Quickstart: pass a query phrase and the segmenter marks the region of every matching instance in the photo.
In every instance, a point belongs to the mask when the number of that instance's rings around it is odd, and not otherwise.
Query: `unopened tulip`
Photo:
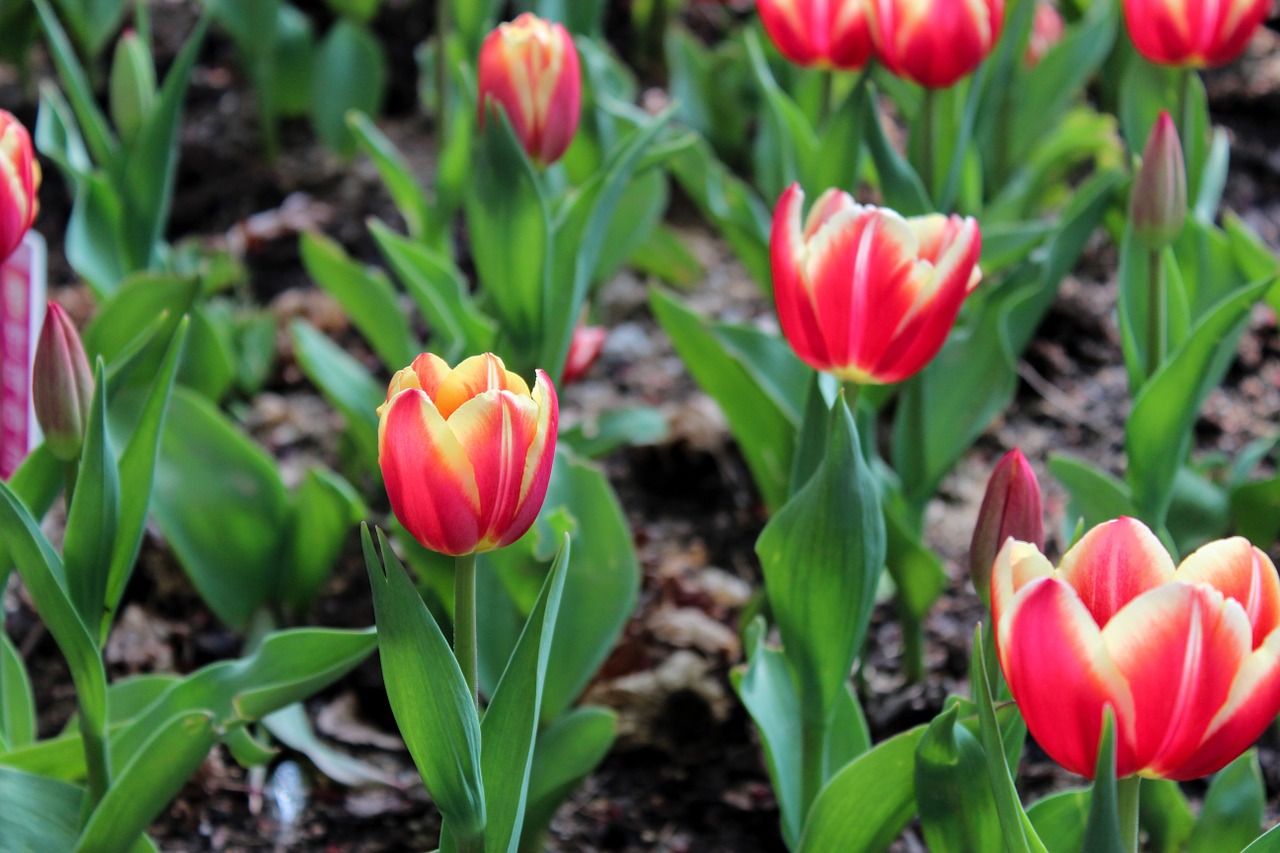
[[[570,34],[563,25],[546,21],[530,13],[523,13],[510,23],[501,24],[486,37],[480,49],[478,68],[479,114],[480,126],[485,127],[489,102],[504,110],[521,145],[533,160],[543,165],[555,162],[564,154],[575,134],[580,112],[581,79],[578,55]]]
[[[1016,448],[1007,453],[997,464],[990,478],[979,512],[970,549],[970,577],[980,597],[988,604],[991,571],[994,560],[1002,545],[1011,538],[1031,543],[1041,550],[1044,545],[1043,514],[1040,487],[1034,471],[1021,451]]]
[[[829,189],[802,220],[804,194],[797,184],[785,190],[774,213],[770,247],[774,292],[781,328],[797,355],[812,367],[858,383],[884,384],[902,381],[922,369],[942,347],[964,300],[982,277],[977,265],[982,241],[974,219],[936,214],[906,219],[890,209],[858,204],[847,193]]]
[[[585,375],[600,354],[609,331],[602,326],[587,326],[580,324],[575,330],[572,336],[568,353],[562,374],[562,386],[576,381]]]
[[[37,192],[41,176],[39,164],[35,157],[30,136],[25,127],[10,113],[0,109],[0,261],[7,259],[15,250],[34,221],[38,210]]]
[[[407,531],[427,549],[455,556],[491,550],[508,545],[524,534],[534,522],[546,495],[555,449],[558,420],[558,402],[554,386],[540,369],[532,392],[521,377],[506,370],[501,359],[492,353],[471,357],[452,368],[436,355],[424,353],[392,378],[385,403],[379,409],[379,461],[393,512]]]
[[[1062,38],[1065,30],[1063,20],[1060,13],[1054,4],[1048,0],[1039,0],[1036,7],[1026,51],[1024,55],[1024,64],[1029,68],[1037,66],[1041,60]]]
[[[1000,35],[1004,20],[1004,0],[866,0],[871,12],[871,30],[877,56],[892,73],[932,89],[949,87],[973,71],[988,56]]]
[[[757,9],[767,34],[784,57],[795,64],[852,70],[862,68],[871,56],[872,43],[868,22],[868,13],[862,0],[758,0]]]
[[[1012,540],[1003,547],[993,569],[991,594],[998,653],[1006,680],[1032,735],[1044,750],[1067,769],[1090,778],[1094,774],[1104,709],[1110,705],[1116,721],[1117,775],[1188,780],[1219,771],[1253,743],[1280,711],[1280,581],[1268,556],[1239,537],[1212,542],[1189,556],[1177,568],[1156,536],[1139,521],[1123,518],[1093,528],[1053,567],[1034,545]]]
[[[1241,53],[1264,20],[1272,4],[1272,0],[1124,0],[1124,14],[1129,34],[1138,52],[1151,62],[1163,65],[1185,67],[1204,67],[1229,63]]]
[[[1183,154],[1177,130],[1169,114],[1162,110],[1146,143],[1141,164],[1131,189],[1130,214],[1134,234],[1150,249],[1158,251],[1173,242],[1182,230],[1187,212],[1187,182]]]
[[[34,355],[32,391],[33,406],[48,449],[58,459],[69,461],[76,459],[80,452],[94,390],[94,380],[84,348],[73,323],[58,303],[50,301]]]

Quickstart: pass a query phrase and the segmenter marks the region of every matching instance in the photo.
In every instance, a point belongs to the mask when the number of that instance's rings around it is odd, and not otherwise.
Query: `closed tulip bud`
[[[156,82],[153,60],[148,48],[132,30],[126,30],[116,44],[109,80],[109,104],[113,122],[122,139],[127,143],[133,139],[150,113],[156,94]]]
[[[35,157],[30,136],[25,127],[10,113],[0,109],[0,261],[7,259],[15,250],[34,221],[38,210],[37,192],[41,177],[39,164]]]
[[[1004,0],[867,0],[871,13],[871,31],[877,55],[891,73],[932,89],[949,87],[976,69],[989,54],[1000,36],[1004,20]]]
[[[1035,67],[1052,48],[1061,41],[1065,31],[1062,17],[1055,5],[1047,0],[1038,0],[1023,63],[1029,68]]]
[[[1146,144],[1141,164],[1133,183],[1130,202],[1130,216],[1134,234],[1150,249],[1159,250],[1173,242],[1182,230],[1187,212],[1187,187],[1183,154],[1177,130],[1169,114],[1162,110]]]
[[[797,184],[785,190],[774,213],[770,246],[774,293],[782,331],[798,356],[810,366],[859,383],[884,384],[902,381],[922,369],[942,347],[964,300],[981,279],[978,263],[982,240],[974,219],[936,214],[906,219],[890,209],[858,204],[846,193],[832,189],[823,194],[802,221],[804,194]]]
[[[1128,32],[1138,52],[1149,61],[1162,65],[1184,67],[1206,67],[1227,64],[1240,54],[1263,22],[1272,4],[1272,0],[1142,0],[1124,0],[1123,8]]]
[[[863,67],[871,56],[872,44],[867,11],[862,0],[758,0],[757,9],[767,34],[785,58],[798,65],[854,70]]]
[[[1040,487],[1034,471],[1021,451],[1016,448],[1007,453],[996,466],[989,481],[979,512],[970,548],[970,578],[981,599],[989,605],[989,594],[992,565],[1002,545],[1011,538],[1030,543],[1042,550],[1044,545],[1043,514]]]
[[[572,335],[569,350],[562,374],[562,386],[576,381],[586,374],[599,355],[609,332],[602,326],[587,326],[579,324]]]
[[[578,123],[581,97],[581,79],[578,55],[571,37],[563,25],[541,19],[531,13],[523,13],[510,23],[501,24],[486,37],[480,49],[478,68],[479,115],[480,127],[485,127],[489,103],[504,110],[521,145],[535,162],[544,165],[557,161],[571,144]]]
[[[38,341],[34,358],[32,392],[34,410],[48,449],[58,459],[70,461],[79,457],[94,389],[93,374],[79,336],[72,322],[58,303],[50,301]]]
[[[1047,753],[1070,771],[1093,777],[1105,707],[1110,706],[1115,717],[1117,775],[1187,780],[1211,774],[1231,762],[1256,740],[1280,712],[1280,580],[1269,557],[1240,537],[1208,543],[1176,567],[1158,538],[1138,520],[1123,518],[1093,528],[1053,567],[1035,545],[1011,540],[1002,549],[993,568],[991,595],[998,654],[1007,683],[1032,736]]]
[[[392,378],[385,403],[379,409],[379,461],[392,509],[404,528],[427,549],[454,556],[486,551],[509,545],[525,533],[536,518],[546,495],[557,438],[558,402],[554,386],[540,369],[532,392],[521,377],[506,370],[501,359],[492,353],[467,358],[454,369],[436,355],[424,353]]]

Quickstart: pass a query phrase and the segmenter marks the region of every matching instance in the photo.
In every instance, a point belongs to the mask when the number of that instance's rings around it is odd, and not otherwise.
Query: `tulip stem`
[[[476,553],[456,557],[454,616],[454,652],[473,702],[478,707],[477,672],[478,653],[476,623]]]
[[[449,82],[448,34],[451,26],[450,13],[450,3],[445,0],[440,0],[436,3],[437,17],[436,23],[437,35],[436,75],[437,103],[436,129],[438,146],[443,146],[448,138],[449,103],[450,99]]]
[[[87,782],[87,793],[82,808],[82,814],[86,818],[103,798],[110,785],[110,764],[106,741],[102,732],[96,729],[82,709],[79,715],[79,726],[84,752]]]
[[[1148,379],[1155,374],[1164,360],[1167,349],[1167,302],[1166,293],[1163,283],[1163,255],[1161,250],[1149,250],[1148,255],[1148,302],[1147,373]]]
[[[802,697],[801,724],[802,747],[801,788],[801,811],[806,814],[826,783],[826,744],[829,718],[825,712],[820,691],[811,689],[805,691],[806,695]]]
[[[1141,778],[1137,774],[1117,780],[1117,809],[1122,839],[1128,853],[1137,853],[1139,836],[1140,786]]]
[[[937,102],[934,88],[925,87],[924,92],[924,98],[922,106],[922,124],[921,128],[923,137],[922,161],[923,179],[930,197],[936,197],[937,189],[935,182],[936,177],[935,150],[935,129]]]

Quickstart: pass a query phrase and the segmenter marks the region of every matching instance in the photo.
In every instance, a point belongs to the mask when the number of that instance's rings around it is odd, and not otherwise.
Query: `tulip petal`
[[[393,511],[402,524],[424,547],[451,555],[472,553],[479,539],[480,500],[475,474],[468,456],[428,396],[422,391],[412,389],[401,392],[389,403],[380,420],[379,441],[379,461]]]
[[[1034,544],[1010,538],[1001,548],[993,564],[991,575],[991,600],[992,624],[1002,631],[1006,630],[1001,621],[1017,593],[1034,579],[1054,576],[1054,568]]]
[[[495,390],[509,390],[518,395],[526,397],[530,394],[527,383],[518,375],[506,370],[501,358],[491,353],[468,357],[440,381],[433,398],[441,416],[447,419],[464,403],[486,391]]]
[[[806,249],[801,223],[804,194],[798,184],[792,184],[781,196],[774,212],[770,243],[771,266],[774,292],[779,319],[784,334],[801,359],[816,369],[828,369],[833,365],[815,312],[813,301],[802,271]]]
[[[1068,770],[1090,778],[1094,775],[1104,707],[1111,705],[1117,718],[1118,775],[1124,775],[1131,764],[1133,701],[1129,688],[1107,651],[1101,632],[1070,586],[1055,578],[1037,578],[1026,585],[1015,597],[1002,621],[997,640],[1006,679],[1032,735],[1045,751]]]
[[[1059,576],[1073,587],[1099,626],[1106,626],[1109,620],[1130,601],[1142,593],[1172,580],[1175,569],[1168,552],[1151,531],[1141,522],[1131,518],[1120,518],[1097,526],[1084,535],[1064,556],[1059,567]]]
[[[440,384],[453,372],[453,368],[443,359],[433,353],[422,353],[415,358],[410,367],[417,379],[419,387],[432,399],[436,398]]]
[[[1163,777],[1187,761],[1201,743],[1213,717],[1225,703],[1238,670],[1250,652],[1250,627],[1240,604],[1207,585],[1172,582],[1138,596],[1116,614],[1101,632],[1106,648],[1132,690],[1135,716],[1133,748],[1134,769],[1148,776]]]
[[[497,543],[497,547],[504,547],[522,536],[534,522],[544,502],[554,459],[558,432],[558,398],[554,387],[545,372],[537,370],[532,398],[538,407],[536,430],[527,452],[520,488],[519,506],[509,525]]]
[[[1218,771],[1256,741],[1280,712],[1280,630],[1269,635],[1261,646],[1246,659],[1236,675],[1227,700],[1209,725],[1207,736],[1190,759],[1169,773],[1169,778],[1180,780],[1195,779]]]
[[[1216,541],[1202,547],[1185,559],[1176,571],[1175,579],[1191,583],[1200,582],[1210,585],[1241,604],[1252,627],[1251,648],[1257,648],[1280,624],[1280,577],[1268,556],[1240,536]]]

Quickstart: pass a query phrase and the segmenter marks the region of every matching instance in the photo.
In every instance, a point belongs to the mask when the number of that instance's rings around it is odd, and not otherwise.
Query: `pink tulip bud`
[[[570,35],[563,25],[546,21],[530,13],[523,13],[512,22],[500,25],[485,38],[480,50],[478,68],[479,120],[482,129],[487,121],[487,105],[491,102],[505,111],[522,146],[535,162],[544,165],[557,161],[569,146],[575,134],[580,112],[581,84],[578,53]]]
[[[1182,150],[1177,130],[1169,114],[1162,111],[1146,143],[1141,164],[1132,186],[1130,204],[1131,223],[1135,234],[1148,248],[1158,251],[1173,242],[1181,232],[1187,213],[1187,194],[1186,175]]]
[[[999,550],[1008,539],[1012,538],[1033,544],[1042,550],[1044,545],[1043,515],[1040,489],[1035,473],[1021,451],[1016,448],[1007,453],[997,464],[988,483],[975,527],[970,550],[970,576],[976,591],[985,603],[989,603],[989,591],[992,565]]]
[[[58,303],[49,300],[45,320],[40,333],[34,358],[32,395],[37,420],[44,435],[46,445],[54,456],[64,461],[71,461],[79,456],[94,390],[94,379],[82,343],[73,323]]]
[[[609,331],[602,326],[587,326],[579,324],[572,336],[569,350],[562,374],[561,382],[562,386],[576,381],[585,375],[600,354]]]
[[[757,9],[767,34],[784,57],[798,65],[855,70],[865,66],[873,51],[867,11],[861,0],[757,0]]]
[[[976,69],[990,53],[999,37],[1003,26],[1005,0],[866,0],[871,13],[871,31],[877,56],[892,73],[932,89],[949,87]]]
[[[34,221],[38,211],[37,191],[41,180],[41,169],[35,157],[30,136],[25,127],[10,113],[0,109],[0,262],[8,258],[15,250]]]
[[[1034,545],[1010,539],[998,555],[992,574],[992,616],[1000,665],[1019,709],[1037,743],[1067,770],[1093,778],[1104,710],[1109,705],[1115,715],[1116,775],[1188,780],[1214,773],[1236,758],[1260,736],[1280,711],[1280,579],[1269,557],[1240,537],[1208,543],[1176,566],[1158,538],[1138,520],[1123,518],[1093,528],[1065,554],[1056,570]]]
[[[774,212],[770,246],[774,291],[781,329],[798,356],[810,366],[854,382],[880,384],[899,382],[921,370],[941,349],[964,300],[982,278],[977,263],[982,241],[975,219],[936,214],[906,219],[890,209],[858,204],[847,193],[829,189],[802,220],[804,193],[797,184],[785,190]]]
[[[436,355],[424,353],[392,378],[385,403],[379,409],[379,461],[393,512],[409,533],[427,549],[454,556],[492,550],[509,545],[525,533],[533,523],[545,499],[557,439],[558,401],[553,385],[540,369],[532,392],[521,377],[506,370],[501,359],[492,353],[467,358],[454,369]]]
[[[1055,5],[1047,0],[1039,0],[1036,7],[1031,30],[1023,63],[1029,68],[1035,67],[1050,50],[1061,41],[1065,31],[1063,19]]]
[[[1245,48],[1266,17],[1272,5],[1271,0],[1124,0],[1124,14],[1129,34],[1138,52],[1151,62],[1163,65],[1185,67],[1205,67],[1226,64],[1236,58]]]

